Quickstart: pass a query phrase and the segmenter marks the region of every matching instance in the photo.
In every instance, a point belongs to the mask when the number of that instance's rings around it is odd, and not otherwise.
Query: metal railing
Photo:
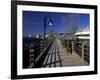
[[[83,64],[89,64],[90,62],[89,58],[90,58],[89,54],[90,56],[89,47],[89,43],[83,42],[77,42],[73,44],[75,45],[72,47],[74,47],[74,51],[80,56],[82,63]]]
[[[77,40],[72,40],[60,39],[63,45],[66,49],[68,52],[69,53],[73,54],[74,51],[79,57],[81,61],[82,65],[87,64],[91,63],[90,62],[89,58],[90,60],[90,56],[88,55],[90,55],[89,46],[89,41],[83,41],[85,40],[81,41]]]

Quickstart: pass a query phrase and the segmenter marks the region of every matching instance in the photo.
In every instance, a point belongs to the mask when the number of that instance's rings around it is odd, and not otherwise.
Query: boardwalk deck
[[[55,40],[52,45],[49,51],[48,52],[42,67],[58,67],[71,66],[80,66],[81,64],[80,60],[74,55],[73,54],[69,54],[66,50],[61,43],[62,42],[58,39],[55,39]]]

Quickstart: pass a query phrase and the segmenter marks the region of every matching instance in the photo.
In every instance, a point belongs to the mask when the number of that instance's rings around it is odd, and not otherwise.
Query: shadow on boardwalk
[[[42,67],[58,67],[71,66],[81,66],[81,64],[80,60],[75,56],[77,55],[73,55],[72,53],[72,55],[67,52],[61,43],[59,39],[55,39],[55,40],[51,46],[50,50],[49,50],[45,59],[43,63]]]

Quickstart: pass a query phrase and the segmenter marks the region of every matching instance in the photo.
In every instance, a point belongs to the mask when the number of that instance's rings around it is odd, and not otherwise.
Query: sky
[[[28,35],[32,34],[34,35],[39,34],[43,34],[44,26],[44,19],[46,19],[46,33],[48,33],[52,30],[58,33],[70,32],[71,28],[72,28],[73,24],[79,28],[83,28],[87,27],[87,24],[88,26],[90,21],[89,18],[90,17],[89,14],[84,14],[80,13],[82,14],[78,13],[80,14],[76,13],[68,13],[52,12],[41,12],[27,11],[23,11],[23,35]],[[48,24],[50,21],[50,19],[53,23],[51,26]],[[48,16],[50,17],[47,17]]]

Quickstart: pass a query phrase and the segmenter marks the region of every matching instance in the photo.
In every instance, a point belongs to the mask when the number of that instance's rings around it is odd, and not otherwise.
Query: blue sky
[[[88,25],[89,25],[90,20],[89,19],[89,14],[78,14],[72,13],[74,14],[70,13],[62,13],[48,12],[41,12],[27,11],[23,11],[23,33],[24,35],[35,34],[43,34],[44,26],[44,19],[46,16],[50,16],[53,23],[53,24],[54,25],[50,26],[47,24],[46,32],[48,33],[52,30],[51,29],[57,32],[58,33],[62,33],[67,32],[71,30],[72,26],[71,26],[73,21],[75,22],[78,28],[82,28],[80,27],[84,28]],[[73,17],[72,15],[76,15],[77,16],[75,20],[75,17],[73,20],[72,16]],[[49,19],[47,17],[46,21],[48,22]]]

